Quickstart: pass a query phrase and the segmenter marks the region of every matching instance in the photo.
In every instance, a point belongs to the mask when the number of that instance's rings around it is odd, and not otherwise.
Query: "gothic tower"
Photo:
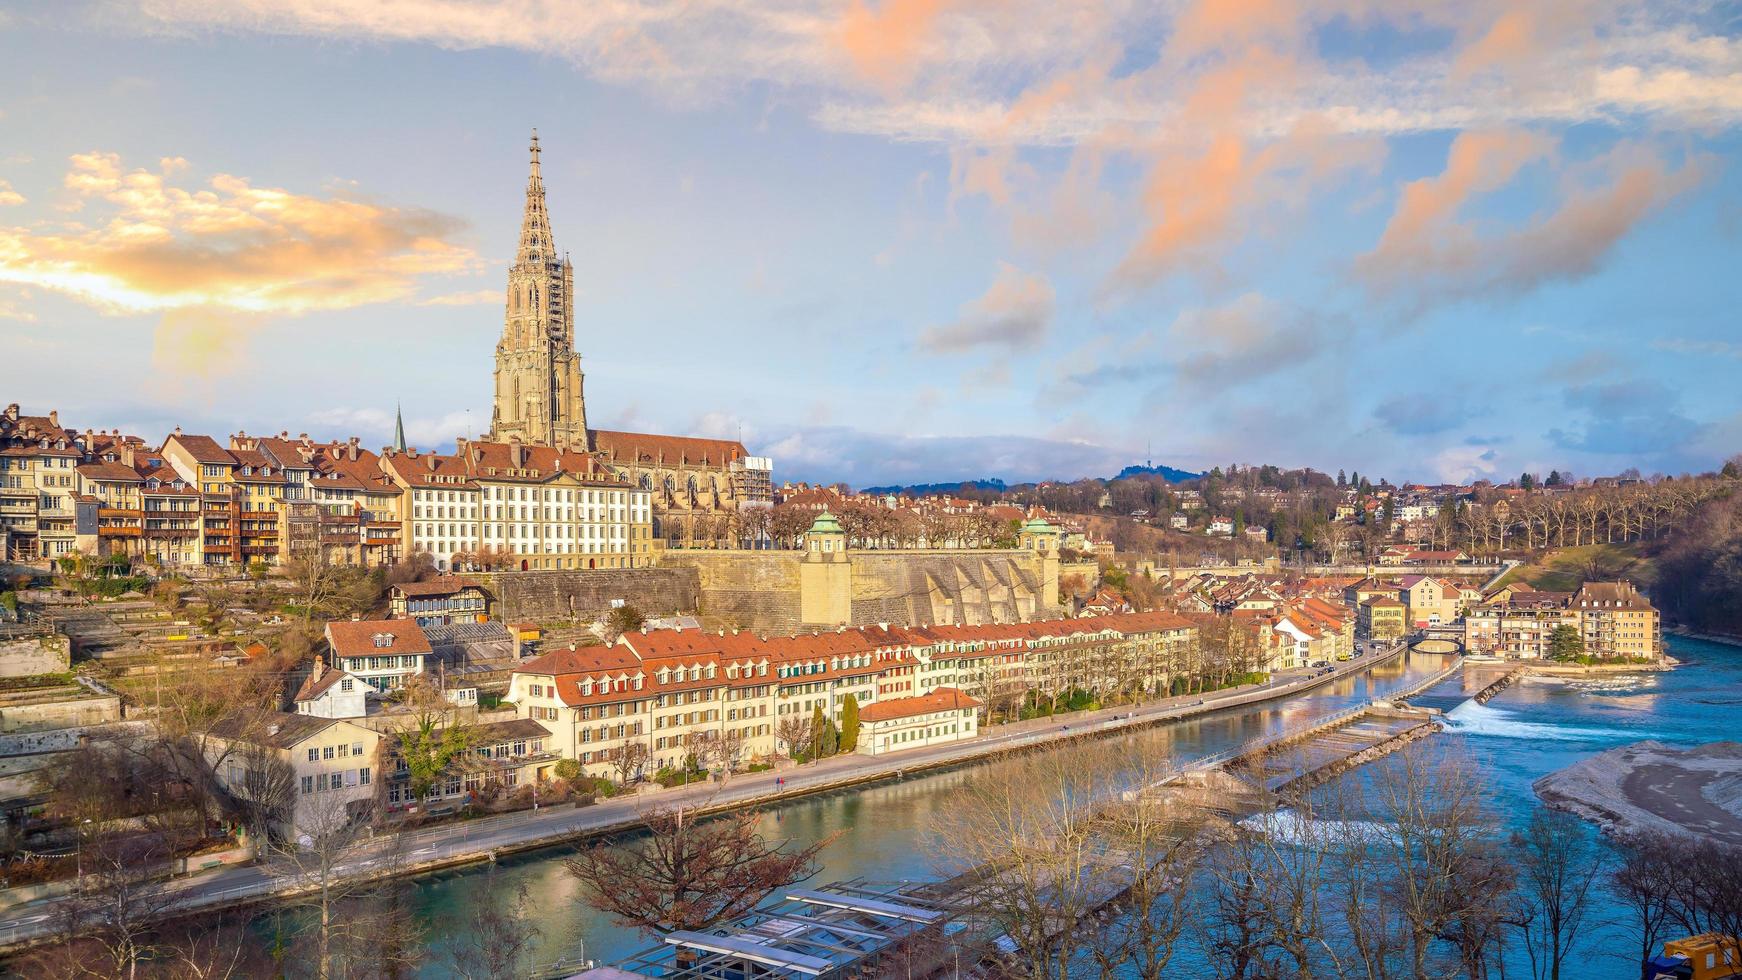
[[[517,435],[523,442],[587,450],[588,444],[582,384],[583,378],[574,344],[573,276],[571,263],[556,251],[548,217],[540,167],[537,130],[532,132],[530,173],[517,255],[508,275],[504,331],[496,349],[495,390],[491,438],[502,441]]]

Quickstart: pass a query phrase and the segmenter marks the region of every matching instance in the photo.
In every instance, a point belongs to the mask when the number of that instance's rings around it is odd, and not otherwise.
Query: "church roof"
[[[740,441],[602,430],[588,430],[592,447],[617,463],[696,464],[719,466],[749,456],[748,451]]]

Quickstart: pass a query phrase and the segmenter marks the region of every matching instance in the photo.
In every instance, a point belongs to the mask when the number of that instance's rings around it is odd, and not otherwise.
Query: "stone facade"
[[[468,573],[465,578],[479,582],[494,598],[495,617],[510,622],[581,618],[603,615],[615,600],[622,599],[648,616],[696,612],[700,606],[698,578],[694,569],[657,567],[651,568],[481,573]]]
[[[801,628],[886,623],[897,625],[975,625],[1015,622],[1064,615],[1057,601],[1057,557],[1023,550],[949,550],[933,551],[847,551],[837,560],[818,560],[801,551],[670,551],[663,558],[665,567],[694,569],[699,577],[701,608],[707,619],[755,630],[789,631]]]
[[[586,450],[587,437],[582,374],[574,343],[573,271],[570,262],[555,249],[540,168],[537,132],[532,135],[530,173],[517,255],[508,275],[504,331],[496,350],[495,387],[491,439],[504,442],[514,436],[527,443]]]

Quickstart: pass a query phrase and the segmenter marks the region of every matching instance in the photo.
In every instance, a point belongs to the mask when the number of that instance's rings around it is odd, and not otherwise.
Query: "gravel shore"
[[[1602,752],[1537,780],[1532,787],[1547,805],[1572,812],[1601,824],[1608,831],[1622,836],[1643,831],[1667,831],[1742,846],[1742,741],[1714,742],[1684,750],[1647,740]]]

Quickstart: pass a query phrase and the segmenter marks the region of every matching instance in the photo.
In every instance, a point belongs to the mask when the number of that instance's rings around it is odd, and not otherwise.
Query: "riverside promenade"
[[[389,836],[361,845],[337,865],[338,877],[350,880],[420,873],[490,860],[506,855],[634,829],[647,809],[682,806],[701,814],[766,806],[799,796],[833,791],[910,774],[963,765],[1007,752],[1037,749],[1074,739],[1107,736],[1248,705],[1292,697],[1397,659],[1407,647],[1401,645],[1338,665],[1332,671],[1288,672],[1268,683],[996,726],[971,740],[874,756],[844,755],[793,768],[734,777],[723,783],[701,783],[657,792],[633,794],[578,808],[567,804],[455,822]],[[295,882],[282,868],[267,863],[219,868],[164,882],[160,887],[173,894],[165,904],[170,915],[252,904],[313,889]],[[14,949],[53,936],[60,899],[46,899],[0,911],[0,950]]]

